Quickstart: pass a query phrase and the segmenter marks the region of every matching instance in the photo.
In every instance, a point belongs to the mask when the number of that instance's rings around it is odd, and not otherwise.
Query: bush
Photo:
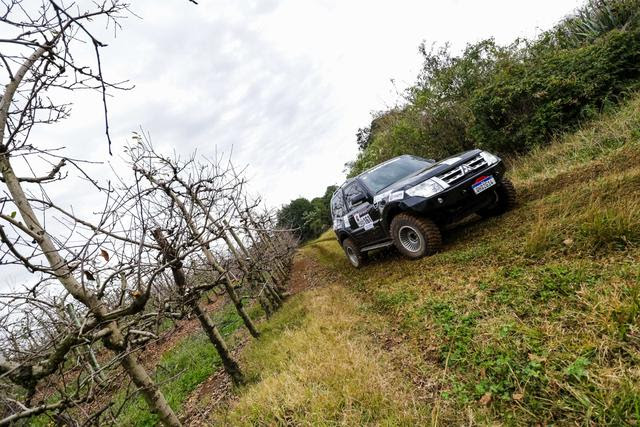
[[[502,47],[489,40],[469,45],[461,55],[453,56],[447,47],[428,50],[423,43],[420,50],[424,58],[423,69],[415,85],[408,89],[403,105],[375,114],[371,126],[358,131],[360,152],[355,161],[346,165],[351,176],[399,154],[413,154],[425,157],[440,158],[475,147],[483,147],[507,155],[524,152],[548,142],[554,134],[570,130],[609,104],[613,104],[640,81],[640,0],[590,0],[580,9],[534,41],[517,40],[511,45]]]
[[[590,45],[581,48],[555,50],[528,60],[502,67],[492,78],[490,83],[478,90],[472,98],[472,108],[475,121],[471,131],[480,146],[502,153],[524,152],[549,141],[553,134],[575,127],[582,118],[588,117],[590,111],[599,111],[606,102],[613,101],[628,88],[636,83],[640,75],[640,32],[625,32],[614,30]]]

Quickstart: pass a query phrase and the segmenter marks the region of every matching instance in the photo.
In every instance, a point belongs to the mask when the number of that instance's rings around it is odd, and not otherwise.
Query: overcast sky
[[[236,165],[249,165],[250,189],[262,195],[270,206],[277,206],[299,196],[311,198],[321,194],[328,185],[341,183],[344,164],[356,156],[355,131],[369,124],[371,111],[386,109],[399,101],[398,93],[414,82],[422,62],[417,48],[422,41],[439,44],[449,42],[456,51],[477,40],[493,36],[502,44],[521,36],[532,36],[551,26],[581,3],[575,0],[499,1],[422,1],[320,0],[200,1],[198,6],[183,0],[135,1],[131,9],[142,18],[127,18],[116,38],[104,35],[109,45],[103,52],[105,75],[112,80],[130,79],[136,89],[115,94],[109,101],[115,156],[132,132],[141,126],[151,133],[155,145],[185,153],[198,149],[203,154],[232,151]],[[110,162],[103,136],[99,99],[94,95],[76,96],[72,118],[54,128],[48,128],[35,136],[64,146],[81,157]]]
[[[101,39],[110,45],[102,53],[104,76],[112,81],[129,80],[135,87],[132,91],[113,93],[108,101],[115,156],[109,156],[104,133],[99,93],[72,92],[72,117],[60,124],[36,128],[30,139],[38,148],[64,146],[66,155],[104,163],[90,168],[91,176],[112,180],[110,163],[117,172],[123,169],[117,157],[133,131],[143,128],[150,133],[155,146],[165,151],[175,150],[186,155],[196,150],[211,157],[216,152],[232,153],[236,166],[248,166],[249,190],[260,195],[271,208],[298,197],[312,198],[322,194],[328,185],[342,183],[344,164],[357,156],[355,132],[370,123],[371,112],[389,108],[399,102],[402,91],[414,82],[422,64],[417,48],[422,41],[439,45],[449,43],[456,52],[469,43],[493,36],[500,43],[509,43],[518,37],[532,37],[555,23],[582,3],[576,0],[496,1],[460,0],[456,1],[286,0],[200,1],[197,6],[185,0],[142,0],[133,2],[132,9],[139,17],[126,18],[114,39],[111,27]],[[59,203],[83,213],[101,206],[100,194],[86,193],[86,184],[73,176],[62,185],[48,185],[49,196]],[[0,285],[20,283],[21,275],[5,266]]]

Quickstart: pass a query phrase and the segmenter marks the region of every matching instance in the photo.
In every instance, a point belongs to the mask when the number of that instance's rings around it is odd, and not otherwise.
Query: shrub
[[[425,157],[440,158],[475,147],[483,147],[505,155],[520,153],[548,143],[554,134],[570,130],[608,105],[616,103],[628,91],[633,90],[640,80],[640,0],[589,0],[584,6],[533,41],[519,40],[508,46],[498,46],[492,39],[469,45],[461,55],[453,56],[447,46],[428,50],[423,43],[420,49],[424,59],[423,69],[415,85],[407,90],[404,104],[385,112],[377,112],[370,127],[359,130],[357,135],[361,151],[355,161],[346,165],[351,176],[399,154],[413,154]]]
[[[524,152],[549,141],[553,134],[572,128],[593,109],[598,110],[609,100],[614,100],[640,78],[640,32],[625,32],[614,30],[588,46],[572,49],[554,50],[527,60],[502,67],[492,78],[490,83],[478,90],[473,96],[472,107],[475,120],[472,132],[480,146],[504,153]]]

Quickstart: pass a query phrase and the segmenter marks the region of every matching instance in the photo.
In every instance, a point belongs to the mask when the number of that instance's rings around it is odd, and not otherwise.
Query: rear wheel
[[[362,253],[357,245],[353,241],[352,239],[348,238],[344,240],[342,245],[347,257],[349,261],[355,268],[359,268],[363,265],[366,258],[366,254]]]
[[[404,213],[402,213],[393,218],[391,225],[391,235],[397,249],[405,256],[412,259],[417,259],[427,255],[435,254],[442,246],[440,230],[437,225],[431,220]]]
[[[485,217],[497,216],[512,210],[516,205],[517,198],[515,186],[507,178],[503,178],[499,187],[495,190],[497,197],[495,204],[487,208],[478,211],[478,214]]]

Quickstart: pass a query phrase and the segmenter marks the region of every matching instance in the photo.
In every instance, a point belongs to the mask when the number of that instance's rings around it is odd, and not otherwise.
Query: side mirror
[[[355,194],[350,198],[350,202],[352,206],[355,206],[366,201],[367,198],[365,194],[360,192]]]

